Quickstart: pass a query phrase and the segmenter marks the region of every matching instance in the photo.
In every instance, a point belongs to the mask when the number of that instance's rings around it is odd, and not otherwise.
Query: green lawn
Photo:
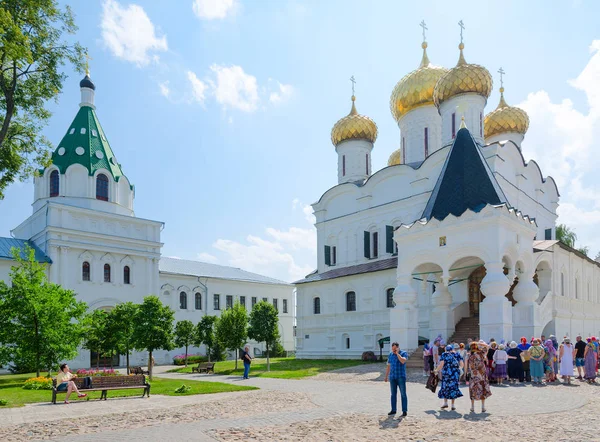
[[[271,372],[266,372],[266,359],[254,359],[251,365],[250,376],[275,378],[294,379],[298,379],[316,375],[323,372],[364,364],[365,362],[354,360],[310,360],[290,358],[273,358],[270,362]],[[243,366],[242,362],[238,360],[238,370],[234,369],[235,365],[235,361],[224,361],[215,363],[215,374],[227,375],[236,374],[242,375],[243,371]],[[168,372],[185,373],[191,373],[191,367],[198,364],[191,364],[186,368],[184,367],[171,370]]]
[[[151,384],[151,395],[163,395],[174,396],[217,393],[224,392],[251,390],[255,390],[255,387],[231,385],[217,382],[207,382],[157,378],[155,377]],[[8,401],[8,407],[21,406],[28,403],[45,402],[51,402],[52,393],[51,390],[26,390],[22,389],[22,385],[25,380],[35,376],[35,374],[24,374],[22,375],[0,375],[0,398]],[[112,397],[141,396],[143,391],[138,390],[108,391],[108,401]],[[188,393],[180,394],[174,392],[174,390],[183,384],[188,385],[191,389]],[[99,399],[101,392],[90,392],[88,397],[91,399]],[[69,401],[85,400],[88,398],[78,399],[76,395],[72,394]],[[57,399],[57,403],[64,400],[65,394],[60,394]]]

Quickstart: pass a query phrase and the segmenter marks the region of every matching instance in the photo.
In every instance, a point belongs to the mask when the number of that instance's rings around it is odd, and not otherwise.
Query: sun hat
[[[564,339],[564,343],[566,344],[570,344],[571,342],[570,338],[566,337]]]
[[[449,352],[453,350],[455,348],[451,345],[447,345],[445,348],[445,351]]]
[[[517,343],[514,341],[513,340],[510,344],[510,348],[513,349],[517,347]]]
[[[505,349],[505,345],[503,344],[501,344],[498,346],[499,350],[503,350]]]
[[[460,348],[459,344],[455,343],[453,345],[453,349],[455,349],[455,350]]]

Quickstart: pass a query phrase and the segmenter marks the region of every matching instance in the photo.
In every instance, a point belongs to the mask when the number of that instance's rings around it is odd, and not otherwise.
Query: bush
[[[0,399],[0,406],[6,406],[8,403],[8,401],[4,399]]]
[[[279,340],[274,343],[275,344],[270,345],[269,351],[267,352],[263,352],[263,357],[266,357],[268,352],[268,356],[272,358],[275,357],[284,357],[286,356],[286,352],[280,341]]]
[[[204,362],[205,362],[209,361],[207,357],[203,355],[191,355],[187,354],[188,359],[187,360],[188,364]],[[174,366],[175,365],[185,365],[185,355],[183,354],[181,355],[176,355],[173,359]]]
[[[85,377],[108,376],[119,376],[120,374],[119,372],[113,369],[102,369],[104,370],[92,369],[87,370],[85,369],[77,369],[76,374],[80,377]]]
[[[182,394],[188,393],[191,389],[191,387],[187,385],[183,384],[175,390],[175,393]]]
[[[226,349],[221,346],[220,344],[216,344],[211,350],[210,355],[211,353],[211,362],[217,362],[226,360],[227,356]]]
[[[40,377],[32,378],[26,380],[21,388],[28,390],[52,390],[52,378]]]

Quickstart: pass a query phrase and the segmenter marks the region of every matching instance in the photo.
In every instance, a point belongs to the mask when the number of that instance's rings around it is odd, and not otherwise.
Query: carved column
[[[539,307],[536,301],[539,296],[539,289],[533,280],[534,274],[530,272],[518,274],[519,280],[513,291],[513,296],[516,302],[517,302],[513,308],[513,340],[522,336],[539,336],[542,331],[542,327],[539,316]]]
[[[395,341],[399,343],[401,349],[406,350],[412,350],[418,348],[418,310],[416,304],[417,294],[411,284],[413,275],[407,274],[397,276],[397,286],[394,291],[394,297],[395,307],[390,309],[390,343]]]
[[[445,275],[440,278],[440,282],[436,286],[436,290],[433,294],[432,299],[432,308],[430,318],[430,325],[429,334],[430,342],[433,342],[438,335],[441,335],[443,339],[447,342],[449,341],[449,337],[454,333],[454,324],[452,310],[451,312],[452,297],[448,289],[449,275]]]
[[[503,271],[503,262],[487,262],[485,265],[486,271],[486,275],[481,284],[481,290],[486,298],[481,302],[480,309],[480,337],[486,341],[493,337],[499,341],[503,339],[507,340],[512,339],[512,329],[513,323],[511,303],[505,296],[508,292],[510,288],[510,283]]]

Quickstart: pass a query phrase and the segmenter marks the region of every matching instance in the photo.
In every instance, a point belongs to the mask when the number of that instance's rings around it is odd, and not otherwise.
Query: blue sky
[[[163,255],[232,265],[290,281],[311,271],[316,264],[316,238],[308,205],[337,182],[336,155],[329,136],[332,125],[350,110],[350,75],[356,76],[357,110],[375,120],[380,130],[373,154],[373,170],[384,167],[390,153],[399,145],[399,131],[389,111],[389,96],[396,82],[418,66],[421,55],[421,19],[427,22],[428,53],[432,63],[452,68],[458,58],[459,20],[465,21],[465,54],[467,61],[487,66],[496,81],[486,111],[493,111],[498,101],[498,67],[504,67],[507,102],[526,108],[532,121],[522,149],[526,159],[535,158],[545,174],[556,177],[561,195],[560,220],[574,227],[579,236],[578,245],[590,245],[592,257],[600,250],[596,226],[600,223],[599,143],[600,125],[600,4],[593,2],[460,2],[420,2],[191,0],[171,2],[109,0],[72,3],[79,29],[76,38],[90,51],[98,117],[127,176],[136,186],[135,215],[165,222]],[[80,74],[67,70],[69,76],[57,103],[48,103],[54,114],[44,132],[55,144],[62,138],[78,108]],[[0,206],[0,236],[5,236],[30,214],[33,192],[31,182],[12,184]]]

